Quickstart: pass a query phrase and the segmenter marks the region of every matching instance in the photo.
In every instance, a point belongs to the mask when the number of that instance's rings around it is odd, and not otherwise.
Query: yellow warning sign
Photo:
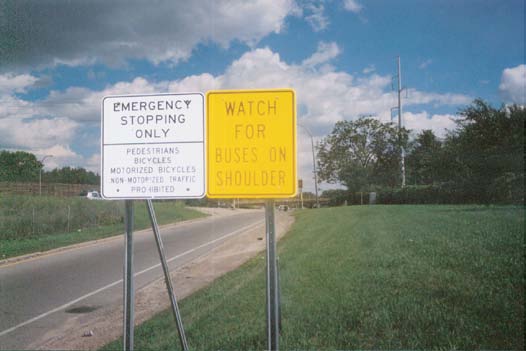
[[[296,193],[297,178],[296,169],[296,107],[295,94],[292,89],[273,89],[269,90],[232,90],[208,91],[207,96],[207,196],[211,198],[282,198],[293,197]]]

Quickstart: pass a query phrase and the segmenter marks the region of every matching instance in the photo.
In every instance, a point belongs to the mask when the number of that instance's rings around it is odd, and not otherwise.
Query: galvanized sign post
[[[125,243],[124,283],[124,315],[123,348],[125,351],[134,349],[134,296],[133,251],[133,235],[134,215],[133,200],[125,200],[125,224],[126,228]],[[189,350],[188,346],[182,320],[172,282],[157,221],[152,201],[147,199],[146,203],[150,220],[162,266],[168,293],[171,303],[172,309],[178,332],[181,346],[184,351]]]
[[[156,217],[154,210],[153,204],[151,200],[147,200],[148,212],[154,234],[156,241],[159,254],[165,278],[168,294],[171,302],[172,310],[176,323],[179,336],[180,343],[183,350],[188,351],[188,346],[182,321],[175,293],[173,287],[168,265],[167,262],[164,251],[164,248],[160,234]]]
[[[279,294],[279,281],[276,252],[276,236],[275,229],[274,206],[274,200],[268,200],[265,205],[266,233],[266,240],[267,244],[266,255],[267,269],[266,267],[267,279],[267,291],[266,295],[267,303],[267,341],[269,350],[279,350],[280,309]]]
[[[274,207],[274,199],[295,197],[297,184],[296,163],[296,104],[294,91],[290,89],[270,89],[268,90],[225,90],[211,91],[207,93],[207,148],[208,152],[207,163],[207,197],[212,198],[260,198],[267,199],[265,204],[267,281],[266,297],[267,339],[269,350],[279,350],[280,313],[279,290],[279,273],[277,264]]]
[[[133,350],[134,330],[134,283],[133,260],[133,199],[146,199],[150,218],[181,343],[183,350],[188,350],[186,338],[174,291],[154,210],[151,199],[179,199],[202,198],[205,194],[205,159],[204,98],[201,93],[172,94],[109,96],[103,98],[101,120],[101,193],[105,199],[125,200],[125,219],[124,300],[124,318],[123,344],[124,350]]]
[[[133,238],[134,216],[133,200],[125,200],[125,228],[126,232],[125,237],[125,249],[124,272],[124,314],[123,318],[124,322],[123,341],[123,346],[124,350],[133,350],[134,330],[134,301],[133,256]]]

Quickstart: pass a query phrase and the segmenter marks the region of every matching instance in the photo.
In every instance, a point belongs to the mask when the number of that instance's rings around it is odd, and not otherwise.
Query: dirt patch
[[[265,223],[231,238],[226,241],[206,254],[171,272],[176,294],[178,301],[207,286],[220,276],[239,267],[246,261],[265,249]],[[28,349],[65,349],[94,350],[122,336],[122,303],[103,310],[97,310],[89,314],[73,314],[62,327],[48,333],[30,345]],[[165,286],[164,278],[161,278],[151,284],[136,291],[135,320],[136,326],[150,318],[155,314],[169,307],[170,303]],[[276,212],[276,232],[279,239],[288,231],[295,218],[288,213]],[[206,209],[206,213],[216,216],[233,215],[238,211],[218,208],[219,209]]]

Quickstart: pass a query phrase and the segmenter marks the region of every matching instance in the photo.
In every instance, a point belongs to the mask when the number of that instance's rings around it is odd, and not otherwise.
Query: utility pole
[[[305,126],[302,124],[298,123],[298,125],[304,128],[304,129],[310,137],[311,141],[312,156],[313,160],[313,164],[314,184],[315,190],[316,208],[320,208],[319,198],[318,191],[318,182],[316,166],[315,147],[314,148],[313,136],[309,129]]]
[[[402,188],[405,187],[406,182],[405,175],[405,152],[404,148],[402,144],[402,134],[401,130],[403,126],[402,115],[402,110],[401,93],[403,89],[401,83],[401,72],[400,55],[397,58],[397,63],[398,71],[397,75],[398,81],[397,93],[398,97],[398,121],[399,139],[401,156],[401,160],[400,165],[401,169],[402,185],[401,183]]]
[[[311,139],[311,144],[313,160],[313,167],[315,191],[316,207],[316,208],[320,208],[319,198],[318,191],[318,183],[316,166],[315,147],[314,149],[313,137],[309,132]]]
[[[42,172],[44,165],[44,161],[48,158],[53,157],[53,155],[46,155],[39,161],[41,164],[41,166],[39,172],[39,196],[43,195],[42,194]]]

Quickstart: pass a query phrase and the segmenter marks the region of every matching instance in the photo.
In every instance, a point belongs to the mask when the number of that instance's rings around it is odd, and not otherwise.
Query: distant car
[[[91,200],[102,200],[102,198],[98,191],[89,191],[88,193],[87,191],[86,198],[87,198]]]
[[[289,210],[289,206],[285,205],[279,205],[278,208],[279,211],[287,211]]]

